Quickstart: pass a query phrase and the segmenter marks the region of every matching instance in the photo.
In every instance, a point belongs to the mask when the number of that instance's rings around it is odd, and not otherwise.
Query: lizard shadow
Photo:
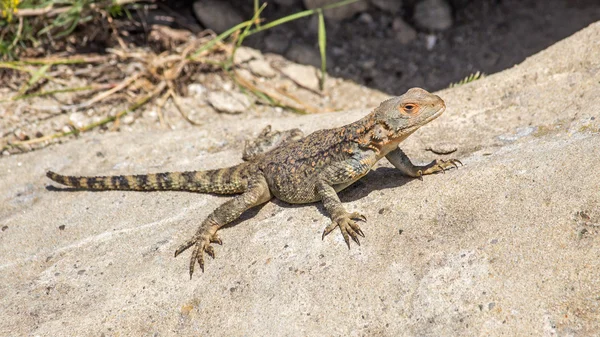
[[[365,198],[371,193],[377,191],[382,191],[388,189],[400,187],[414,180],[419,180],[416,178],[408,177],[402,174],[401,172],[394,168],[384,167],[380,167],[370,172],[364,177],[344,190],[340,192],[340,200],[343,202],[350,202]]]

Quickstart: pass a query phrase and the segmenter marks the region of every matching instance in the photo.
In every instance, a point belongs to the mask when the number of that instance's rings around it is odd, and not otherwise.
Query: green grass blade
[[[45,75],[47,71],[51,66],[50,64],[46,64],[41,67],[36,71],[32,73],[32,76],[28,82],[22,87],[20,89],[18,92],[17,96],[20,96],[24,94],[29,88],[38,82]]]
[[[321,8],[311,9],[299,12],[276,20],[256,28],[256,29],[250,31],[249,35],[251,35],[271,28],[297,19],[315,14],[320,10],[323,10],[335,8],[359,1],[360,0],[344,0],[325,6]]]
[[[217,43],[223,40],[231,35],[235,32],[241,29],[253,24],[253,20],[247,20],[235,26],[220,34],[215,38],[210,41],[204,45],[191,55],[189,58],[195,58],[201,53],[213,47]]]
[[[259,10],[259,0],[254,0],[254,13],[257,13]],[[261,24],[260,21],[261,20],[257,21],[255,25],[258,27],[260,27]],[[266,3],[265,4],[266,6]]]
[[[262,6],[255,11],[251,20],[254,23],[258,26],[258,24],[260,21],[260,15],[265,8],[267,4],[268,3],[264,3]],[[253,25],[248,25],[243,31],[240,35],[236,46],[239,47],[242,43],[245,38],[249,35],[249,31],[252,26]]]
[[[359,1],[360,0],[343,0],[345,1],[341,1],[322,7],[323,10],[331,9],[343,6]]]
[[[324,84],[326,76],[326,33],[324,16],[322,10],[318,10],[318,41],[321,59],[321,74],[319,82],[319,87],[322,92],[324,88]]]
[[[300,12],[281,18],[274,21],[270,22],[250,31],[248,35],[251,35],[271,28],[282,24],[288,22],[304,17],[312,15],[316,13],[316,10],[306,10],[301,12]]]

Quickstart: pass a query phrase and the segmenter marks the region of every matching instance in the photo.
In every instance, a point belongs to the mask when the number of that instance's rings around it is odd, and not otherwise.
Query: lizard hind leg
[[[246,161],[251,161],[257,156],[268,152],[286,143],[298,140],[302,138],[304,134],[301,130],[296,128],[294,129],[283,131],[272,131],[271,126],[269,125],[264,128],[256,139],[250,141],[246,141],[243,152],[242,159]]]
[[[237,219],[244,211],[269,201],[272,197],[265,178],[261,175],[257,175],[249,178],[248,188],[244,193],[237,196],[217,207],[202,223],[195,234],[187,241],[183,244],[179,246],[175,252],[175,257],[194,245],[189,266],[190,279],[193,275],[196,262],[200,265],[201,270],[204,271],[204,252],[214,258],[215,254],[211,243],[223,244],[217,233],[221,227]]]

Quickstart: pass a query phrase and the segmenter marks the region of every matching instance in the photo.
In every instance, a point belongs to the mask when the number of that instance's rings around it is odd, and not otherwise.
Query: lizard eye
[[[409,115],[414,114],[419,110],[418,106],[415,104],[409,103],[402,105],[402,112]]]

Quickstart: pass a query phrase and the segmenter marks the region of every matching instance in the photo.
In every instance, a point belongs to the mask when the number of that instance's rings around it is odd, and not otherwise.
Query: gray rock
[[[236,51],[234,55],[234,63],[237,64],[242,64],[247,62],[251,60],[262,59],[263,59],[263,56],[261,52],[255,49],[243,46],[240,46]]]
[[[135,117],[131,114],[126,114],[121,120],[123,124],[130,125],[134,123],[135,121]]]
[[[196,16],[203,26],[214,31],[218,34],[224,32],[230,28],[244,21],[244,19],[241,14],[226,1],[212,0],[197,0],[193,5],[193,9]]]
[[[434,34],[427,34],[426,36],[425,43],[426,49],[430,51],[430,50],[434,50],[433,49],[437,43],[437,36]]]
[[[188,85],[187,90],[189,95],[192,96],[201,97],[205,95],[207,93],[208,89],[203,85],[199,83],[192,83]]]
[[[294,42],[291,46],[286,53],[286,58],[295,62],[320,68],[321,64],[321,59],[319,50],[315,47],[305,44],[301,42]]]
[[[339,21],[353,17],[356,14],[368,9],[368,0],[359,0],[359,1],[343,6],[331,9],[325,10],[324,14],[326,18],[336,21]],[[303,0],[305,7],[309,9],[312,9],[321,7],[338,2],[340,0]]]
[[[283,6],[288,7],[293,5],[298,2],[299,4],[300,0],[273,0],[274,2],[275,3],[281,6]]]
[[[371,14],[364,12],[365,13],[361,13],[358,19],[358,21],[364,24],[368,25],[372,25],[374,24],[374,20]]]
[[[305,88],[315,91],[319,91],[319,78],[317,75],[317,69],[311,66],[296,64],[293,63],[288,65],[281,69],[281,72],[293,81],[299,85]]]
[[[264,39],[263,41],[265,45],[265,50],[269,52],[280,54],[284,54],[287,50],[290,44],[290,39],[283,34],[277,33],[269,33]]]
[[[408,44],[416,39],[417,33],[415,29],[407,23],[400,17],[395,17],[392,24],[393,31],[394,29],[396,39],[402,44]]]
[[[267,78],[271,78],[275,76],[276,74],[275,70],[274,70],[266,60],[262,59],[260,60],[253,60],[248,63],[248,67],[251,72],[256,75],[259,76]]]
[[[397,14],[401,9],[403,4],[403,0],[370,0],[370,1],[373,5],[381,10],[388,12],[392,14]]]
[[[422,0],[415,5],[413,18],[418,26],[426,30],[445,30],[451,27],[453,23],[451,7],[447,1],[443,0]]]
[[[69,120],[75,127],[80,128],[87,124],[87,119],[84,113],[80,112],[74,112],[69,115]]]
[[[243,94],[236,92],[219,91],[216,91],[208,93],[207,98],[207,102],[216,110],[220,112],[228,113],[233,114],[238,114],[247,111],[251,104],[251,103],[247,96]]]

